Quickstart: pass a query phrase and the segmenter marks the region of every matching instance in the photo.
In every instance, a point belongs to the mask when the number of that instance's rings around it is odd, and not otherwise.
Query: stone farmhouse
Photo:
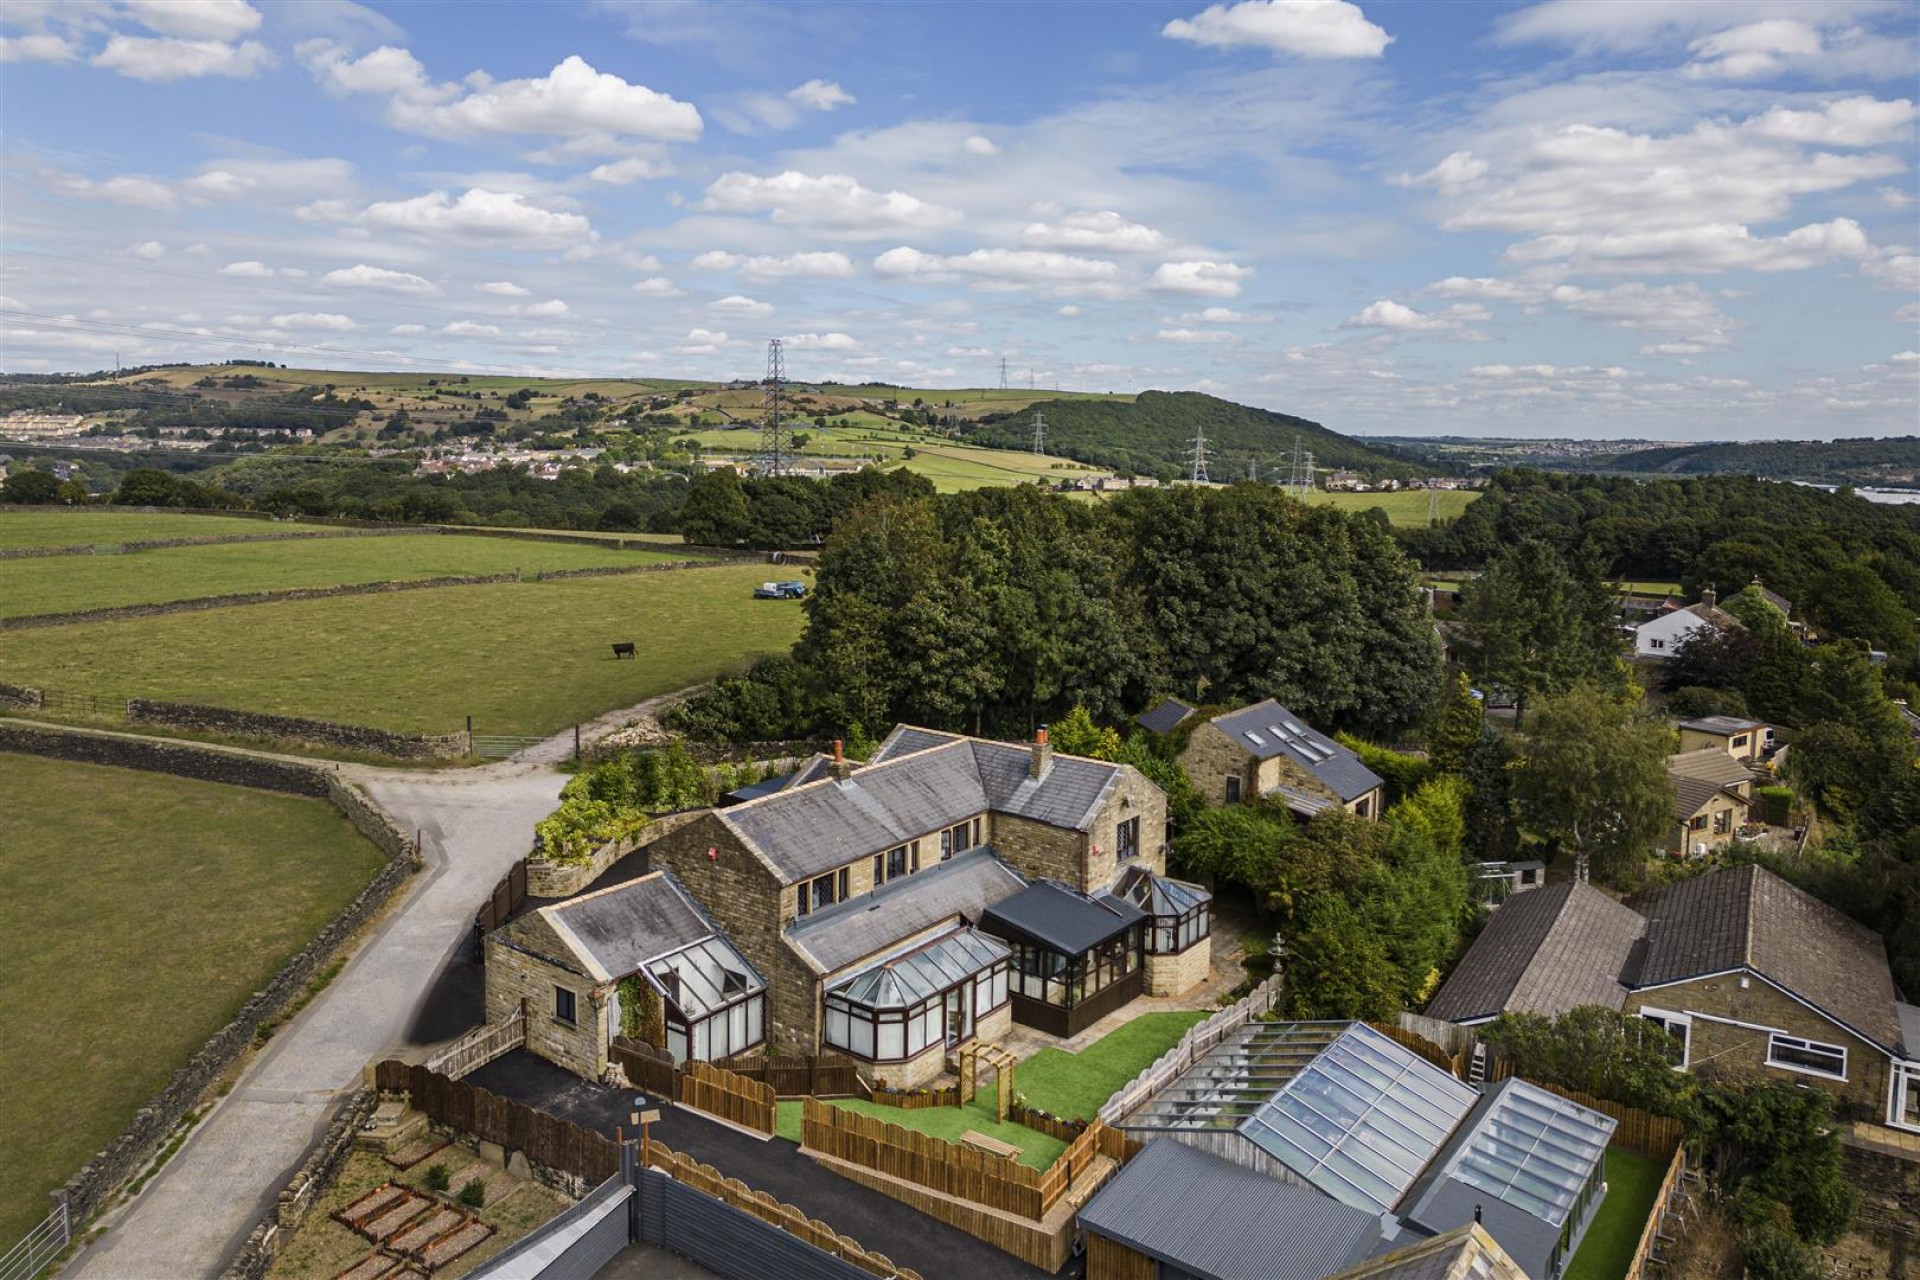
[[[1178,759],[1198,790],[1213,804],[1230,804],[1267,796],[1277,796],[1296,814],[1306,819],[1329,808],[1342,807],[1363,818],[1378,819],[1381,810],[1383,780],[1366,767],[1352,751],[1308,726],[1286,708],[1269,699],[1195,725]]]
[[[1674,823],[1667,840],[1668,851],[1678,856],[1701,857],[1732,842],[1748,818],[1752,802],[1752,774],[1742,762],[1715,745],[1675,754],[1668,758],[1668,770],[1675,790]]]
[[[1851,1115],[1920,1133],[1920,1008],[1898,999],[1880,936],[1760,867],[1748,866],[1714,871],[1617,901],[1585,884],[1559,884],[1516,898],[1500,909],[1429,1003],[1428,1016],[1471,1027],[1510,1011],[1554,1016],[1580,1005],[1599,1005],[1647,1018],[1670,1033],[1675,1067],[1711,1066],[1712,1072],[1745,1081],[1785,1081],[1831,1092]]]
[[[893,1087],[913,1087],[939,1075],[960,1046],[1003,1037],[1014,1022],[1068,1036],[1143,993],[1178,995],[1210,972],[1211,898],[1204,889],[1165,877],[1165,795],[1132,767],[1056,753],[1042,730],[1031,745],[1004,743],[902,726],[893,731],[866,765],[822,755],[756,799],[682,816],[643,847],[646,865],[715,927],[707,950],[725,952],[721,989],[686,1005],[648,956],[692,929],[626,945],[616,958],[596,954],[580,928],[571,940],[561,928],[580,913],[612,914],[628,887],[553,904],[501,930],[499,995],[489,946],[489,1007],[511,1011],[523,994],[536,1014],[548,1015],[556,993],[524,988],[563,985],[552,969],[589,979],[592,1013],[577,1015],[598,1048],[571,1045],[558,1060],[586,1075],[604,1068],[606,1038],[619,1032],[614,983],[642,967],[664,1002],[658,1040],[679,1060],[720,1058],[764,1045],[792,1055],[831,1051],[849,1056]],[[552,964],[540,970],[518,953],[536,954]]]

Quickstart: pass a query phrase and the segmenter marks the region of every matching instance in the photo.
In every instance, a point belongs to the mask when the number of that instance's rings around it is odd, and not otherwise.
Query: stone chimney
[[[1050,768],[1052,760],[1053,749],[1049,741],[1049,730],[1045,725],[1037,729],[1031,749],[1029,776],[1036,780],[1042,779]]]
[[[1701,603],[1708,608],[1713,608],[1717,606],[1717,593],[1714,587],[1710,585],[1701,592]]]
[[[833,745],[833,757],[828,767],[828,775],[836,781],[846,781],[853,771],[853,765],[844,755],[844,740],[834,740]]]

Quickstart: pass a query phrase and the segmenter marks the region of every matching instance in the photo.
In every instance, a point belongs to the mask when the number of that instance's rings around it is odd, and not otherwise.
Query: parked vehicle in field
[[[764,582],[754,590],[753,597],[759,599],[801,599],[807,594],[807,585],[803,581],[789,580],[774,582]]]

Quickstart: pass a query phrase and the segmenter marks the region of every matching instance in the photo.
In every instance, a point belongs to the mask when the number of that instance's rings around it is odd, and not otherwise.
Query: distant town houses
[[[81,415],[43,414],[17,411],[0,418],[0,438],[22,441],[65,439],[79,436],[86,428],[86,419]]]

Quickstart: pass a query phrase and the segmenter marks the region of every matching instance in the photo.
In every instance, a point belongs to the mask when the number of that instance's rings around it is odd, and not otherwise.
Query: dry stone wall
[[[14,706],[38,709],[44,705],[44,695],[41,689],[0,682],[0,706]]]
[[[317,588],[286,588],[56,613],[0,618],[0,631],[17,630],[139,618],[251,605],[417,590],[514,582],[520,580],[515,572],[485,575],[455,575],[409,580],[391,580]]]
[[[371,753],[404,760],[423,761],[458,758],[467,754],[467,739],[464,733],[437,735],[406,734],[362,726],[185,703],[130,698],[125,715],[128,720],[216,734],[302,742]]]
[[[417,850],[412,840],[371,800],[328,768],[228,749],[22,724],[0,724],[0,750],[148,771],[327,799],[384,854],[385,864],[364,889],[297,954],[138,1111],[130,1124],[52,1196],[54,1203],[64,1202],[77,1228],[102,1207],[113,1192],[145,1167],[202,1095],[254,1042],[258,1030],[285,1010],[417,867]]]
[[[237,1257],[222,1274],[221,1280],[263,1280],[278,1254],[310,1212],[315,1202],[340,1170],[350,1152],[361,1124],[372,1116],[379,1100],[374,1092],[363,1090],[354,1093],[342,1104],[322,1138],[278,1196],[274,1206],[250,1234]]]

